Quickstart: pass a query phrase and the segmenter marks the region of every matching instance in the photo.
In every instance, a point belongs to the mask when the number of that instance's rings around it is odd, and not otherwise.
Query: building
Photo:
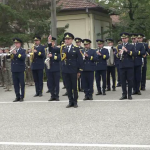
[[[57,26],[58,28],[63,27],[67,24],[69,24],[69,29],[68,27],[67,32],[69,32],[73,33],[76,37],[80,37],[84,39],[84,38],[88,38],[92,40],[92,47],[95,48],[96,48],[96,39],[99,38],[105,39],[106,35],[105,36],[101,35],[100,34],[107,30],[108,30],[108,28],[112,26],[112,20],[109,15],[107,10],[106,10],[102,7],[96,3],[92,2],[90,1],[92,0],[60,0],[58,4],[59,5],[61,6],[61,9],[57,15]]]

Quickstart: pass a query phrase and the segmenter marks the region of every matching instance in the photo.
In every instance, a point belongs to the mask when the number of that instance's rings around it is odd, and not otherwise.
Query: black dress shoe
[[[93,99],[92,95],[90,98],[89,96],[89,100],[93,100]]]
[[[132,96],[128,96],[128,99],[131,100],[132,100]]]
[[[132,95],[136,95],[138,93],[134,91],[133,91]]]
[[[103,91],[103,95],[106,95],[105,91]]]
[[[74,108],[78,108],[78,105],[76,104],[74,104]]]
[[[49,89],[46,93],[50,93]]]
[[[23,102],[25,100],[22,98],[21,97],[20,102]]]
[[[68,96],[68,95],[67,91],[66,93],[61,96]]]
[[[39,97],[42,97],[43,96],[41,92],[39,95]]]
[[[55,99],[56,98],[51,98],[47,101],[54,101]]]
[[[144,91],[145,91],[145,87],[141,87],[141,90]]]
[[[75,105],[69,104],[65,107],[68,108],[73,107]]]
[[[122,100],[127,99],[127,96],[123,96],[118,100]]]
[[[142,95],[140,91],[136,93],[138,94],[136,95]]]
[[[35,94],[34,97],[38,97],[39,95],[40,94]]]
[[[13,102],[16,102],[20,101],[20,98],[16,98]]]
[[[97,95],[102,95],[102,92],[101,91],[96,94]]]
[[[88,99],[90,98],[86,97],[82,100],[90,100]]]
[[[114,87],[112,91],[116,91],[116,89]]]
[[[55,101],[60,101],[59,98],[55,98]]]
[[[107,88],[107,91],[111,91],[111,89],[109,88]]]
[[[119,84],[117,84],[117,87],[121,87],[121,85]]]

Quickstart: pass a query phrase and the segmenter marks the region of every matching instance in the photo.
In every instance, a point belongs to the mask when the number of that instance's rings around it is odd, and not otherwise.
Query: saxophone
[[[47,50],[47,58],[46,58],[44,63],[46,64],[48,70],[49,68],[50,70],[50,58],[48,56],[50,53],[49,52],[49,48],[47,46],[46,52]]]
[[[32,45],[31,52],[30,54],[29,52],[30,56],[30,62],[32,63],[34,59],[34,55],[35,43]]]

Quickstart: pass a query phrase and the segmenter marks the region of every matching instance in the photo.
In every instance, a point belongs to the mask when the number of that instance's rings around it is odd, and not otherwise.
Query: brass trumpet
[[[48,55],[49,55],[49,48],[46,49],[47,53],[47,57],[44,62],[46,65],[48,70],[49,68],[50,70],[50,59]]]
[[[34,43],[31,48],[31,53],[29,53],[30,55],[30,62],[32,63],[34,59],[34,55],[35,43]]]

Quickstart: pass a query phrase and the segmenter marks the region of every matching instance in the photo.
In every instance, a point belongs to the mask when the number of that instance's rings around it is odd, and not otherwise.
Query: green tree
[[[2,35],[0,39],[0,45],[7,46],[11,44],[12,44],[12,37],[19,37],[23,39],[23,41],[27,43],[32,41],[33,36],[35,35],[39,35],[43,37],[42,43],[44,44],[47,42],[47,38],[50,32],[50,28],[51,20],[50,21],[51,12],[50,7],[51,9],[51,5],[50,1],[42,0],[7,0],[7,1],[6,5],[0,4],[0,11],[2,15],[1,14],[0,21],[0,27],[2,27],[0,30],[0,34]],[[59,35],[58,37],[63,34],[67,26],[67,24],[64,28],[58,29],[58,33]],[[56,9],[59,11],[60,8]]]
[[[108,1],[104,0],[99,1],[97,0],[97,2],[109,11],[110,15],[114,14],[119,15],[120,19],[120,22],[115,24],[115,26],[108,30],[107,33],[109,33],[109,36],[111,36],[115,38],[115,39],[119,38],[119,36],[120,32],[124,32],[125,31],[131,33],[142,33],[148,38],[150,38],[150,32],[149,34],[150,27],[150,23],[149,25],[150,19],[150,1],[148,0],[109,0]]]

